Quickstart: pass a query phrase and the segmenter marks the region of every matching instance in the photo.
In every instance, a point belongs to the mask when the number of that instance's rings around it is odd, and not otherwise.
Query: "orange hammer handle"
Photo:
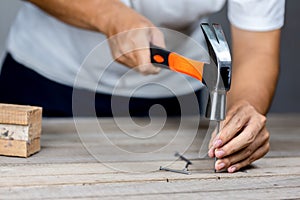
[[[159,47],[155,46],[151,44],[150,47],[151,58],[151,62],[154,64],[158,64],[157,66],[163,67],[169,69],[173,71],[182,73],[193,77],[201,81],[202,83],[203,77],[203,73],[204,63],[190,59],[189,59],[178,54],[173,52],[168,51]]]

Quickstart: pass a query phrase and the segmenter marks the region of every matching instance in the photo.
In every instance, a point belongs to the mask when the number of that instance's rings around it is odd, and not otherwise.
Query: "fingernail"
[[[214,147],[217,148],[221,146],[222,144],[222,140],[218,139],[220,140],[216,140],[214,143]]]
[[[218,169],[216,170],[221,170],[225,167],[225,163],[221,163],[217,164],[216,168]]]
[[[237,168],[235,166],[231,166],[233,167],[228,168],[228,172],[231,173],[235,172]]]
[[[220,158],[221,157],[226,153],[222,150],[216,150],[216,151],[215,153],[216,157]]]

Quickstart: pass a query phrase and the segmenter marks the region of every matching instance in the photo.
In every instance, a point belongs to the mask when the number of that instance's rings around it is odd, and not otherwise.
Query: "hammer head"
[[[231,56],[228,44],[221,26],[217,24],[213,24],[212,28],[206,23],[202,23],[201,27],[205,37],[208,48],[211,61],[209,65],[204,65],[203,77],[203,81],[209,91],[209,98],[206,109],[206,117],[211,120],[220,121],[225,119],[226,101],[226,92],[230,89],[232,69],[231,64],[232,63]]]

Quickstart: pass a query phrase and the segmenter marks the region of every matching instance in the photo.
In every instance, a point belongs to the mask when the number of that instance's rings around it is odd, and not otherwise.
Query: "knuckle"
[[[268,131],[264,131],[263,139],[265,142],[270,140],[270,135]]]
[[[141,74],[146,75],[151,74],[151,70],[146,66],[140,66],[139,65],[138,70]]]
[[[226,135],[228,135],[228,133],[227,129],[222,129],[224,130],[220,130],[219,134],[216,129],[215,140],[219,139],[223,140],[226,139]]]
[[[235,122],[236,126],[236,128],[240,130],[242,128],[243,128],[244,125],[242,120],[239,116],[239,118],[237,118]]]
[[[144,74],[144,73],[148,72],[147,71],[146,67],[142,66],[139,66],[138,68],[139,72]]]
[[[251,156],[252,154],[252,149],[248,148],[249,149],[246,149],[245,155],[247,158]]]
[[[267,121],[267,120],[266,116],[262,115],[261,114],[260,120],[261,124],[265,125]]]
[[[229,119],[231,119],[236,112],[236,108],[231,109],[233,108],[230,109],[230,111],[229,109],[226,115],[226,117],[224,121],[225,125],[227,123]]]
[[[253,143],[256,137],[256,135],[255,131],[251,130],[253,131],[249,131],[247,139],[247,144],[249,144]]]
[[[232,159],[233,158],[230,157],[222,159],[222,162],[225,163],[226,166],[230,166],[232,162]]]
[[[220,160],[225,164],[225,167],[223,168],[226,168],[232,165],[233,163],[234,165],[233,160],[232,158],[227,158],[225,159]]]
[[[265,127],[266,123],[266,117],[262,115],[256,120],[256,129],[260,131]]]
[[[254,129],[256,133],[256,136],[257,134],[262,132],[263,127],[260,123],[256,123],[254,127]]]

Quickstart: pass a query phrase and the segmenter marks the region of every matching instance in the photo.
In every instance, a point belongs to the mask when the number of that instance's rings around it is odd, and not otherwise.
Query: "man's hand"
[[[119,0],[63,0],[53,0],[49,1],[39,0],[27,0],[60,20],[71,25],[81,28],[100,32],[104,34],[108,37],[113,57],[119,62],[129,67],[131,67],[144,74],[154,74],[159,72],[159,69],[150,64],[150,57],[149,44],[150,42],[157,46],[165,47],[163,34],[147,19],[132,9],[128,7]]]
[[[236,104],[230,108],[227,115],[225,120],[221,124],[221,129],[220,133],[216,136],[215,132],[210,142],[209,150],[208,154],[211,158],[217,156],[218,160],[216,163],[215,169],[219,171],[220,170],[227,169],[227,171],[231,173],[236,171],[248,165],[264,156],[269,150],[269,133],[265,127],[266,123],[266,117],[257,112],[255,108],[245,101],[241,101]]]
[[[248,165],[262,157],[269,151],[269,133],[266,127],[266,119],[265,115],[269,108],[275,91],[279,70],[279,57],[280,35],[280,30],[260,32],[242,30],[232,25],[231,33],[232,32],[233,67],[232,82],[231,89],[227,94],[227,106],[228,112],[225,121],[221,123],[221,130],[218,135],[214,134],[210,143],[210,148],[208,153],[211,158],[215,156],[219,159],[216,163],[216,170],[227,169],[228,172],[234,172]]]
[[[146,75],[149,74],[154,74],[159,73],[160,69],[150,64],[150,55],[149,46],[150,42],[156,45],[161,47],[165,47],[164,38],[162,32],[157,28],[147,19],[130,8],[129,8],[124,5],[118,12],[112,12],[110,17],[111,21],[107,23],[107,27],[105,33],[109,39],[109,43],[111,48],[112,55],[117,61],[127,66],[135,69],[139,72]]]

